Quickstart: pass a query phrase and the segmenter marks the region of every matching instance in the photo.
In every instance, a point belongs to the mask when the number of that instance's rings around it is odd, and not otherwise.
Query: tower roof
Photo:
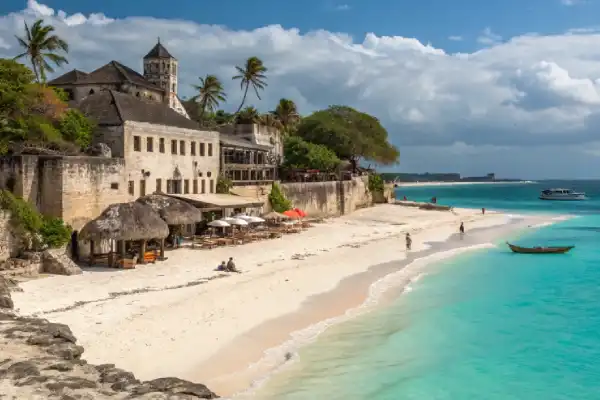
[[[157,43],[149,52],[145,57],[144,55],[144,59],[155,58],[166,58],[175,59],[161,43],[159,38]]]

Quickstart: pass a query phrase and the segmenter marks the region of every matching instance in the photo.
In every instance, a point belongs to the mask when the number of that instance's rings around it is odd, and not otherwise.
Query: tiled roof
[[[145,57],[144,55],[144,59],[153,58],[174,58],[163,45],[159,41],[150,51]]]
[[[220,136],[220,142],[222,147],[234,147],[250,149],[256,150],[269,151],[273,149],[268,146],[259,145],[252,142],[243,138],[239,138],[232,135],[225,134],[221,133]]]
[[[48,82],[49,85],[54,85],[65,84],[76,83],[80,82],[85,79],[89,75],[86,73],[81,71],[74,69]]]
[[[88,96],[79,103],[78,107],[83,113],[92,118],[100,125],[120,125],[127,121],[134,121],[196,130],[200,130],[199,125],[194,121],[188,119],[175,111],[163,103],[158,103],[142,100],[131,95],[111,90],[104,91]]]
[[[142,74],[114,60],[88,74],[75,70],[69,72],[49,82],[50,85],[81,84],[119,84],[128,83],[159,91],[164,91],[164,90],[145,79]]]

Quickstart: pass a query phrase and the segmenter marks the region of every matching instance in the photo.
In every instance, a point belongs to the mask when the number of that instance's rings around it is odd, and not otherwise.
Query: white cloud
[[[347,11],[351,9],[350,5],[346,4],[341,4],[339,5],[338,5],[334,8],[338,11]]]
[[[462,41],[463,39],[463,37],[459,35],[452,35],[448,37],[449,40],[454,41]]]
[[[247,57],[257,55],[269,66],[268,85],[261,102],[251,96],[250,103],[265,111],[271,109],[280,97],[293,98],[304,114],[334,104],[346,104],[376,115],[388,129],[393,141],[401,147],[403,170],[435,170],[422,164],[426,162],[451,170],[458,161],[466,163],[464,173],[504,172],[511,175],[516,164],[537,169],[539,174],[564,173],[580,174],[580,165],[597,165],[598,159],[585,143],[599,143],[600,121],[600,58],[595,50],[600,46],[600,34],[595,30],[572,30],[560,35],[525,35],[503,40],[488,27],[479,39],[486,47],[472,53],[450,54],[434,45],[413,38],[381,36],[369,32],[363,39],[321,30],[306,33],[273,25],[246,31],[235,31],[222,26],[202,25],[190,21],[135,17],[112,19],[102,14],[67,14],[30,0],[25,11],[0,16],[0,57],[12,57],[19,51],[13,35],[22,33],[24,20],[31,21],[37,17],[45,17],[70,44],[69,66],[57,72],[63,73],[72,68],[90,71],[114,59],[140,70],[142,57],[154,44],[157,36],[180,62],[180,96],[191,96],[191,83],[196,83],[199,76],[214,72],[224,81],[231,102],[225,108],[234,109],[241,97],[239,85],[231,80],[235,65],[241,65]],[[506,162],[513,157],[545,157],[539,146],[542,142],[549,153],[556,157],[560,149],[570,149],[556,162]],[[593,170],[597,177],[600,171],[596,166]]]

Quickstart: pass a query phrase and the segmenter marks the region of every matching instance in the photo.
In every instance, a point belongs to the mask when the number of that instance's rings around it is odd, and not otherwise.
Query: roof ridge
[[[125,121],[122,110],[117,99],[117,96],[115,96],[115,91],[113,90],[109,90],[109,92],[115,104],[115,107],[120,120],[124,123]]]
[[[127,80],[129,83],[134,84],[133,80],[130,77],[124,69],[123,67],[122,69],[122,64],[117,61],[113,60],[112,59],[111,63],[117,70],[120,74],[124,76],[125,80]]]

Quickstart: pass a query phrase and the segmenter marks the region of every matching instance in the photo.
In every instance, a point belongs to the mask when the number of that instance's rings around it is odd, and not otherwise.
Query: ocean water
[[[389,305],[330,328],[313,343],[299,350],[297,361],[271,379],[254,397],[266,400],[413,400],[509,400],[587,400],[600,399],[600,182],[553,182],[525,185],[516,184],[402,188],[398,196],[421,201],[437,195],[438,202],[456,206],[511,210],[515,213],[548,212],[559,214],[576,214],[576,218],[506,239],[522,244],[573,244],[577,247],[567,255],[519,255],[511,253],[505,246],[466,253],[428,267],[427,272]],[[585,202],[545,202],[536,199],[541,189],[559,186],[585,191],[593,198]]]

